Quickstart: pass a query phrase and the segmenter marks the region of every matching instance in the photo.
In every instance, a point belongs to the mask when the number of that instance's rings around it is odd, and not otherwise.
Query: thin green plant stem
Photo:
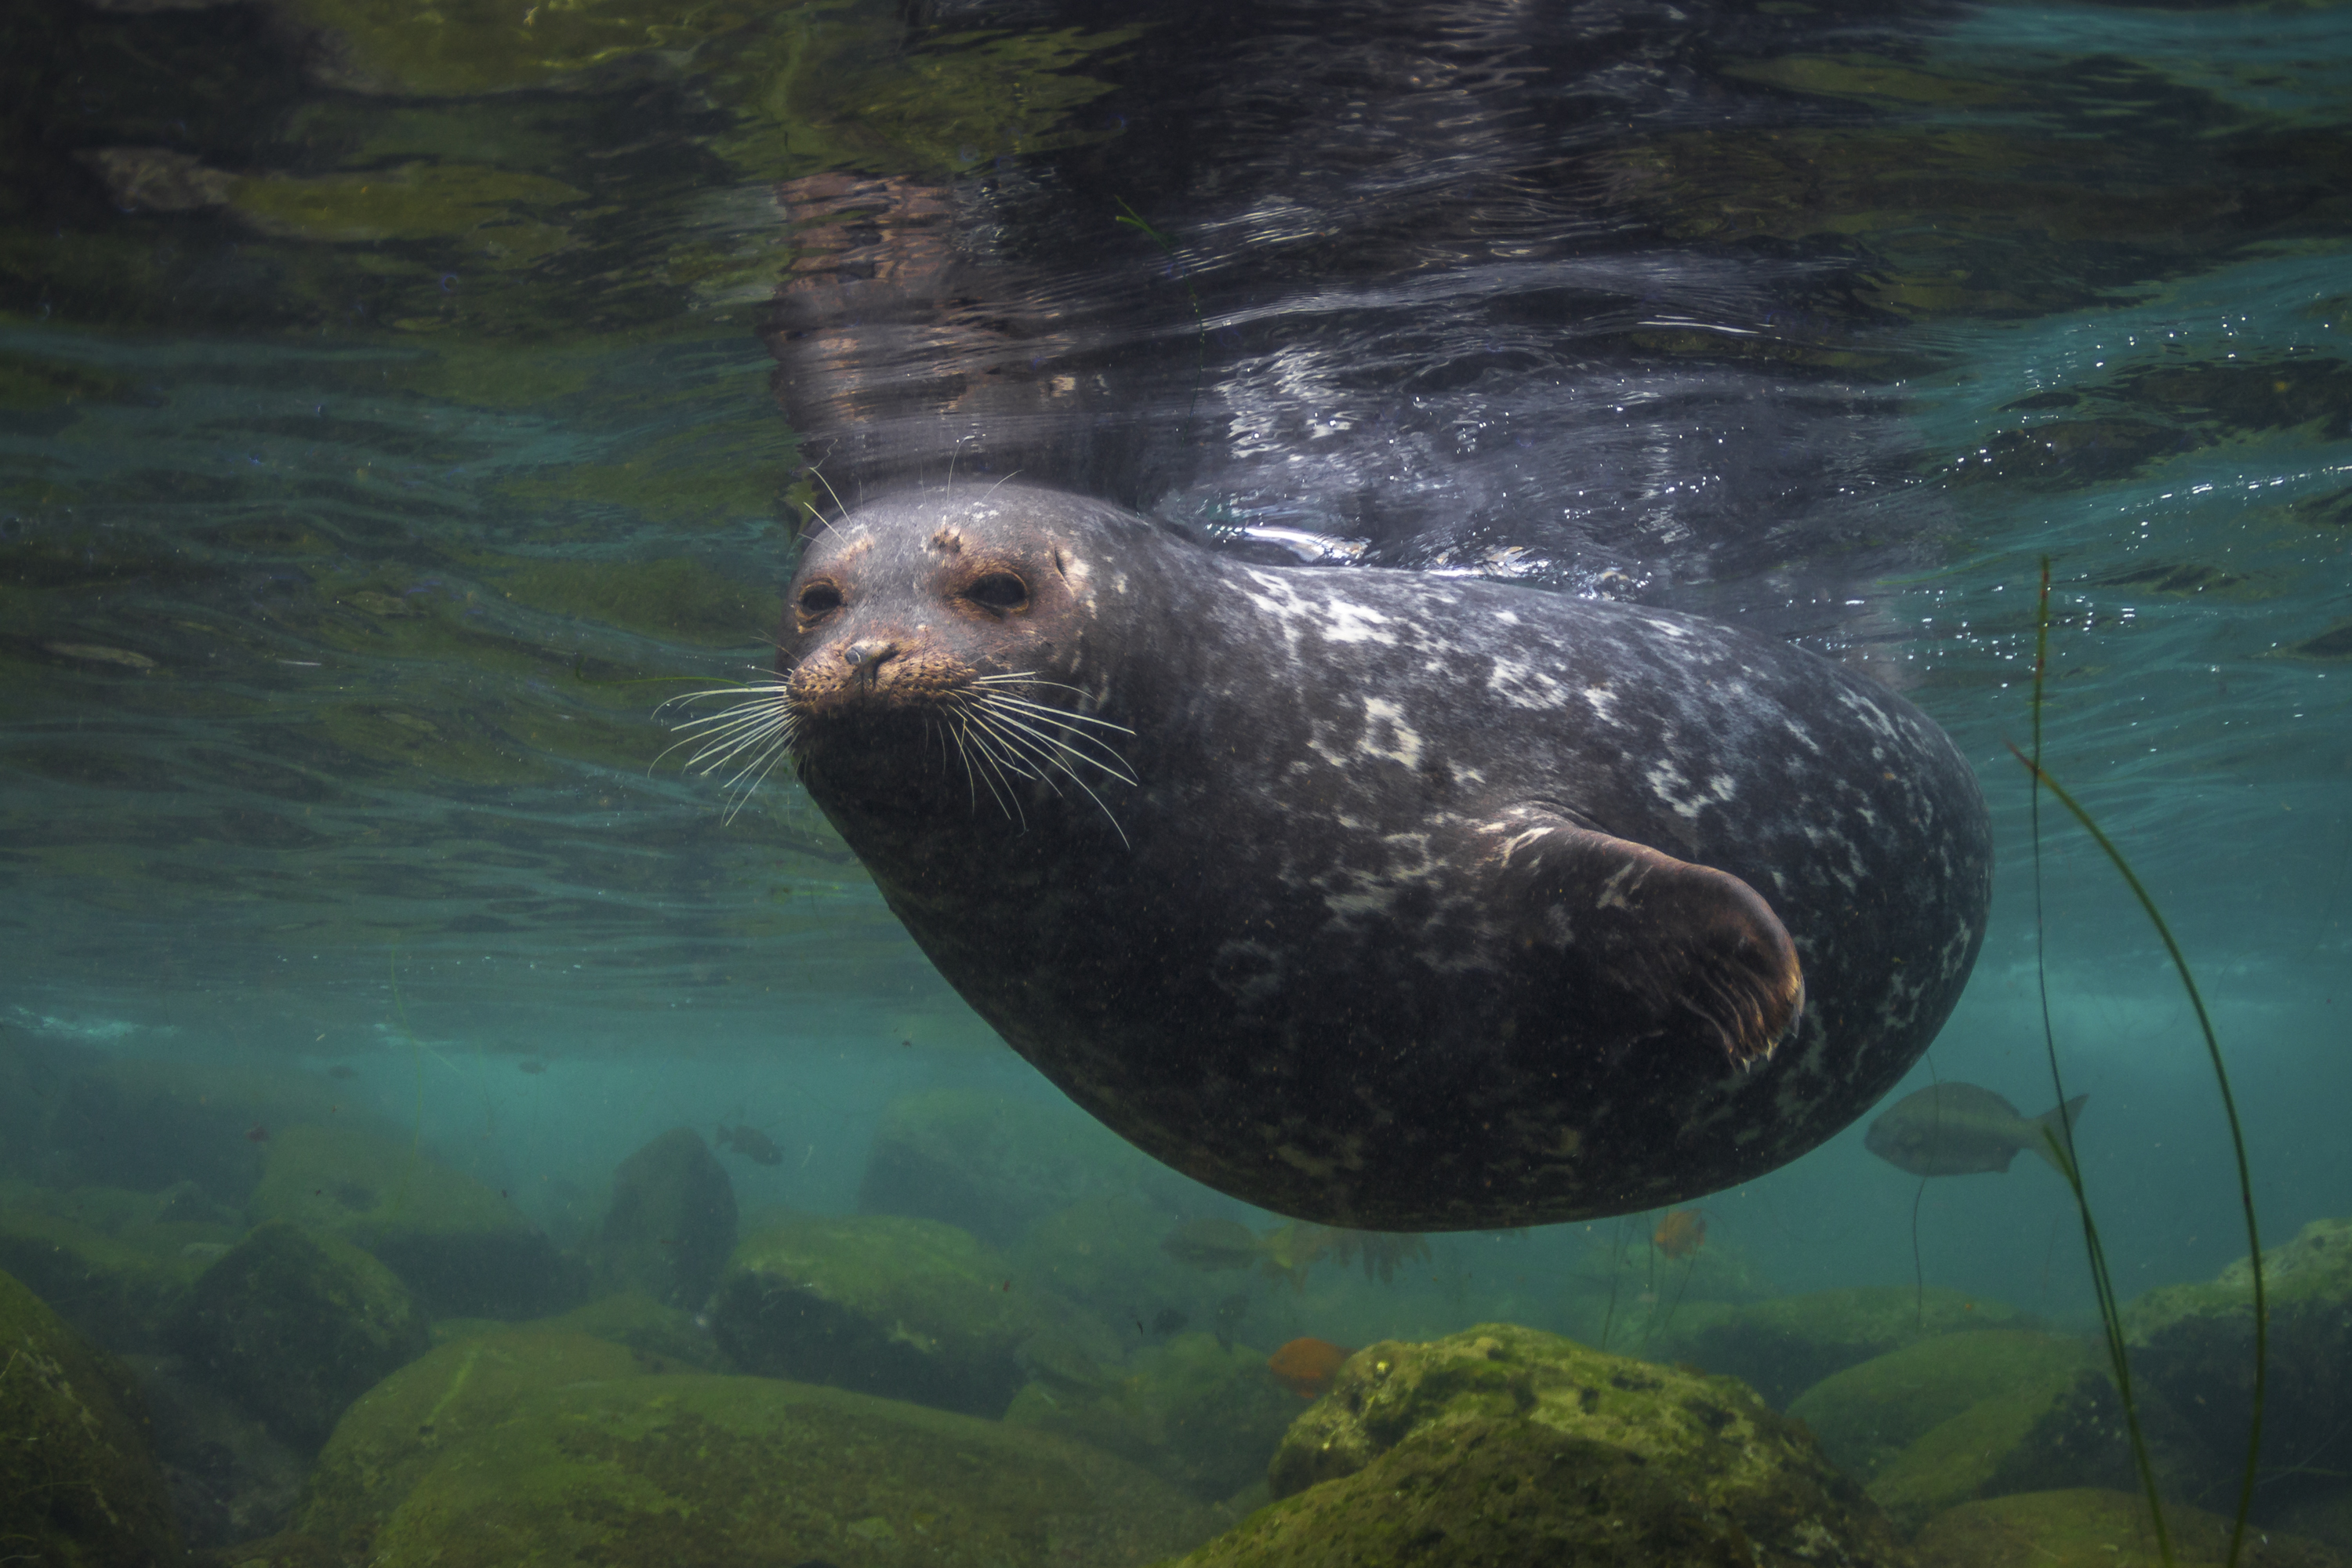
[[[2042,558],[2032,708],[2032,750],[2031,756],[2010,745],[2034,781],[2032,823],[2037,939],[2042,927],[2039,795],[2045,787],[2091,837],[2125,881],[2158,933],[2189,998],[2216,1079],[2233,1151],[2250,1250],[2254,1336],[2249,1438],[2226,1568],[2238,1568],[2258,1473],[2267,1382],[2267,1300],[2261,1240],[2244,1136],[2215,1030],[2185,955],[2154,900],[2122,853],[2082,805],[2050,775],[2042,763],[2042,720],[2050,625],[2050,561]],[[2071,1118],[2061,1115],[2059,1131],[2043,1132],[2078,1203],[2136,1461],[2154,1514],[2160,1552],[2168,1568],[2170,1558],[2153,1473],[2131,1395],[2124,1331],[2074,1149]],[[2049,1018],[2046,970],[2042,970],[2042,1009],[2053,1079],[2062,1107],[2065,1102]]]

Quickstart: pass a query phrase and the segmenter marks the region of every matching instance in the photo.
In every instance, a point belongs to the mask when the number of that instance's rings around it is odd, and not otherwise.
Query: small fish
[[[266,1126],[257,1122],[247,1129],[243,1135],[247,1140],[257,1144],[266,1141],[268,1135]]]
[[[1276,1380],[1304,1399],[1317,1399],[1328,1391],[1336,1373],[1353,1351],[1317,1338],[1299,1338],[1284,1344],[1269,1360],[1266,1365]]]
[[[1186,1327],[1189,1321],[1188,1314],[1175,1307],[1163,1307],[1151,1319],[1150,1333],[1162,1337],[1174,1334]]]
[[[2087,1094],[2030,1120],[2001,1096],[1972,1084],[1951,1082],[1922,1089],[1907,1097],[1871,1123],[1864,1144],[1874,1153],[1905,1171],[1926,1177],[2007,1171],[2017,1152],[2030,1149],[2058,1169],[2048,1139],[2067,1137],[2067,1129],[2079,1121]]]
[[[766,1166],[774,1166],[782,1163],[783,1152],[769,1138],[756,1128],[740,1124],[732,1127],[719,1126],[714,1141],[719,1148],[732,1150],[757,1163]]]
[[[347,1080],[356,1077],[356,1069],[347,1064],[338,1063],[328,1068],[328,1075],[331,1079]]]
[[[546,1065],[543,1061],[534,1058],[522,1060],[518,1064],[519,1070],[526,1074],[535,1075],[543,1074],[547,1069]]]
[[[1680,1261],[1694,1257],[1705,1241],[1706,1224],[1704,1214],[1696,1208],[1668,1209],[1651,1237],[1654,1247],[1670,1259]]]

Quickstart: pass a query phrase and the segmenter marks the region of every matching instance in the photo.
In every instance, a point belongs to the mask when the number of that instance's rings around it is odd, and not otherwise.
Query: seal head
[[[941,973],[1015,1048],[1111,1128],[1189,1174],[1263,1206],[1328,1224],[1412,1231],[1516,1226],[1625,1212],[1687,1199],[1771,1169],[1845,1126],[1899,1077],[1942,1024],[1975,957],[1989,892],[1990,839],[1972,775],[1935,725],[1898,698],[1804,652],[1695,618],[1498,584],[1371,570],[1268,568],[1218,555],[1150,521],[1082,497],[1007,485],[985,491],[907,493],[852,511],[811,539],[790,592],[774,704],[803,781]]]

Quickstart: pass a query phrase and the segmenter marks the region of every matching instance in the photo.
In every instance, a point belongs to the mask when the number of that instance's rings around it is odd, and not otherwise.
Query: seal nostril
[[[850,645],[844,652],[845,662],[854,668],[878,664],[898,651],[896,643],[884,639],[866,639]]]

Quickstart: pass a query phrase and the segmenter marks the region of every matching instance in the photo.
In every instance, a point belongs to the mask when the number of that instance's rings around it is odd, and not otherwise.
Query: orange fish
[[[1668,1209],[1652,1237],[1654,1246],[1670,1259],[1680,1260],[1693,1257],[1704,1243],[1707,1225],[1701,1210],[1694,1209]]]
[[[1302,1398],[1313,1400],[1327,1391],[1341,1364],[1354,1352],[1350,1350],[1317,1338],[1298,1338],[1282,1346],[1268,1361],[1268,1367],[1275,1378]]]

